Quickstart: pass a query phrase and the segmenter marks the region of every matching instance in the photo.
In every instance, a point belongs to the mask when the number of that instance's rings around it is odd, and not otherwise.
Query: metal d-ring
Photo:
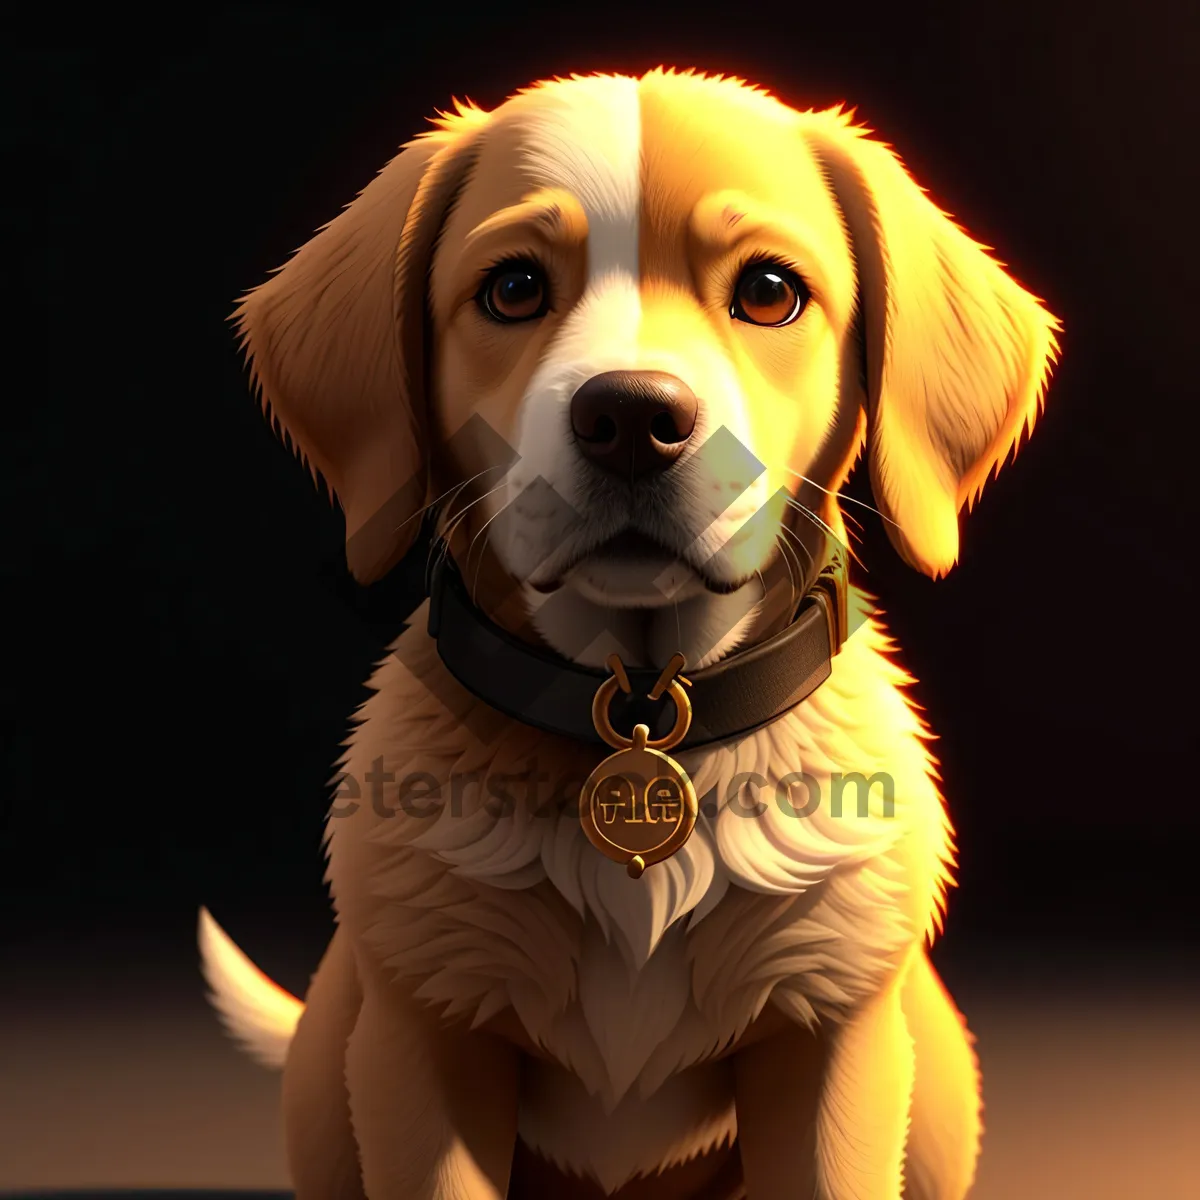
[[[675,655],[650,694],[654,700],[666,693],[673,701],[676,712],[675,723],[670,732],[661,738],[647,741],[646,747],[653,750],[667,751],[679,744],[687,734],[692,720],[692,707],[682,679],[678,674],[683,665],[683,655]],[[600,685],[593,699],[592,713],[595,729],[606,743],[619,750],[628,749],[634,746],[633,738],[623,736],[613,728],[609,715],[609,708],[618,691],[631,692],[627,674],[617,655],[611,655],[608,664],[614,673]]]

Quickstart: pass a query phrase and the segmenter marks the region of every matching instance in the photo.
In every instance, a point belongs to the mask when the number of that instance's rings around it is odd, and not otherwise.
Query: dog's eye
[[[795,273],[779,264],[769,263],[755,263],[744,270],[736,285],[730,314],[734,319],[758,326],[777,327],[789,324],[799,316],[806,306],[809,296],[808,289]]]
[[[506,323],[520,322],[539,318],[548,311],[549,291],[544,272],[535,262],[514,261],[499,264],[489,272],[477,297],[480,306],[489,317],[496,321]]]

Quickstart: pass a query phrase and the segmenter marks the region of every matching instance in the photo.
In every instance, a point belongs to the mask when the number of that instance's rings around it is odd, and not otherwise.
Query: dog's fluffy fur
[[[778,535],[802,509],[845,539],[836,496],[865,443],[876,498],[899,553],[935,578],[957,559],[958,516],[1034,422],[1055,348],[1056,320],[927,199],[890,151],[838,111],[798,113],[740,81],[658,70],[640,79],[589,76],[534,86],[489,114],[464,105],[402,151],[355,201],[240,306],[237,316],[266,404],[311,467],[328,481],[346,513],[349,565],[361,581],[379,578],[411,544],[423,506],[448,496],[450,548],[492,618],[586,664],[618,647],[629,662],[661,663],[681,645],[693,665],[714,660],[777,629],[767,578],[804,564]],[[752,1200],[953,1200],[970,1188],[979,1139],[979,1086],[968,1034],[925,955],[939,923],[953,850],[925,732],[867,597],[852,595],[860,627],[834,661],[832,677],[805,702],[757,734],[680,756],[699,793],[719,798],[682,850],[635,881],[590,846],[570,805],[551,812],[531,793],[502,812],[485,802],[490,781],[534,770],[555,781],[586,778],[596,753],[490,712],[446,674],[419,615],[375,673],[338,774],[358,786],[358,805],[328,822],[328,871],[339,927],[304,1006],[262,977],[205,912],[200,937],[214,998],[230,1029],[262,1062],[284,1066],[289,1155],[299,1197],[455,1200],[505,1196],[516,1140],[605,1195],[687,1196],[679,1165],[720,1159],[735,1138]],[[584,379],[608,369],[666,369],[701,396],[696,444],[724,427],[760,461],[758,475],[737,461],[706,483],[681,460],[649,504],[626,505],[572,452],[565,405]],[[734,327],[727,298],[741,265],[763,253],[795,265],[813,298],[788,328]],[[500,329],[481,318],[473,298],[489,265],[516,252],[545,263],[554,303],[542,320]],[[590,553],[627,525],[673,547],[668,604],[649,592],[633,566]],[[738,776],[753,771],[770,785],[801,769],[818,783],[823,802],[801,819],[768,802],[753,819],[734,809]],[[422,817],[368,799],[371,778],[460,780]],[[886,773],[894,782],[894,812],[877,792],[837,814],[827,802],[834,773]],[[461,486],[496,467],[471,418],[515,448],[517,458],[464,507]],[[698,539],[679,538],[671,514],[709,503],[713,519]],[[579,519],[565,534],[545,495],[567,496]],[[613,615],[585,646],[573,634],[601,608]]]

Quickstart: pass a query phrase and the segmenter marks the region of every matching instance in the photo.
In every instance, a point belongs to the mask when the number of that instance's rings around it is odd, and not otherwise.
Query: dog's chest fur
[[[520,1122],[524,1138],[561,1165],[586,1170],[611,1190],[634,1173],[685,1159],[734,1132],[727,1066],[713,1057],[736,1041],[769,1002],[799,1022],[836,1021],[851,1005],[878,990],[904,950],[936,921],[950,853],[948,830],[922,741],[924,731],[899,690],[906,677],[882,654],[887,639],[870,624],[845,646],[829,681],[791,715],[738,742],[681,756],[703,801],[700,822],[683,849],[636,881],[590,846],[577,820],[577,792],[599,755],[486,711],[445,673],[419,617],[378,669],[343,758],[341,796],[359,791],[356,810],[329,820],[329,877],[341,921],[360,943],[447,1015],[481,1023],[509,1009],[554,1062],[531,1069]],[[883,787],[873,788],[862,812],[854,786],[845,790],[841,817],[832,812],[831,776],[885,772],[894,782],[894,811],[887,813]],[[822,789],[815,811],[799,817],[778,802],[778,780],[802,770]],[[745,774],[758,775],[759,815],[744,814],[753,797],[731,782]],[[797,808],[809,798],[803,785],[789,794]]]

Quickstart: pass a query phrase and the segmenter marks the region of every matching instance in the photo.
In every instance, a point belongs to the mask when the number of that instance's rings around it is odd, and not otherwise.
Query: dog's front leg
[[[352,945],[344,928],[338,927],[312,981],[282,1076],[282,1104],[289,1166],[297,1200],[364,1200],[357,1149],[351,1123],[344,1074],[346,1048],[362,1002]]]
[[[352,1123],[359,1148],[364,1188],[368,1200],[502,1200],[506,1196],[516,1135],[519,1074],[517,1050],[487,1034],[445,1027],[434,1012],[369,970],[363,982],[363,1003],[347,1049],[346,1073]]]
[[[815,1035],[799,1025],[748,1048],[734,1058],[738,1135],[749,1199],[759,1200],[901,1200],[905,1143],[914,1076],[914,1049],[900,1005],[902,972],[879,994],[862,1004],[844,1023]]]

